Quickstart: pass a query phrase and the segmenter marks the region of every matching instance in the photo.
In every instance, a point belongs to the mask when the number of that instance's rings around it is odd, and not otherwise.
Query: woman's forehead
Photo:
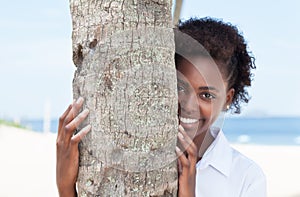
[[[186,60],[184,59],[178,63],[177,68],[177,74],[178,78],[182,80],[187,81],[190,83],[202,85],[215,86],[221,88],[225,86],[226,85],[223,79],[222,74],[214,60],[210,58],[198,57],[193,57]]]

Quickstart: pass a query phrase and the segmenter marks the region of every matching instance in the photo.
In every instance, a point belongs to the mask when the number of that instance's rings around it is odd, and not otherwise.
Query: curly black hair
[[[230,107],[234,113],[240,113],[241,109],[240,103],[243,102],[248,103],[250,98],[246,88],[251,86],[252,76],[251,69],[255,69],[255,59],[247,48],[247,44],[244,38],[237,28],[229,23],[225,23],[221,20],[207,17],[205,18],[192,18],[184,22],[180,21],[178,25],[175,29],[175,42],[176,48],[175,59],[176,65],[183,58],[182,53],[182,48],[184,48],[186,54],[191,55],[200,55],[211,56],[217,64],[220,70],[222,70],[222,74],[228,82],[228,89],[233,88],[235,91],[232,102]],[[188,35],[198,42],[205,50],[196,50],[190,45],[192,44],[185,41],[182,42],[182,34]],[[177,52],[181,50],[181,53]]]

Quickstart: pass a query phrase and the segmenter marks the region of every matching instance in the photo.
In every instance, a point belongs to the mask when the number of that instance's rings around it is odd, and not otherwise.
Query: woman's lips
[[[193,124],[199,121],[199,119],[187,118],[179,116],[180,121],[186,124]]]
[[[191,131],[196,132],[198,130],[200,122],[200,119],[192,118],[188,118],[180,116],[179,115],[180,125],[182,125],[186,131],[191,132]]]

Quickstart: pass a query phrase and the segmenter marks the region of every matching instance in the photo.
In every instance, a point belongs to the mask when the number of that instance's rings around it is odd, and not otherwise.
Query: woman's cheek
[[[204,101],[199,100],[198,104],[199,106],[199,110],[201,118],[204,119],[208,120],[211,119],[211,113],[213,109],[212,105],[211,104],[211,103]]]

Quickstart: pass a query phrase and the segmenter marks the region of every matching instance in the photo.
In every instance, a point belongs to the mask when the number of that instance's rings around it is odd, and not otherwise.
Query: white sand
[[[30,131],[0,125],[0,197],[26,196],[31,197],[53,197],[58,196],[56,189],[55,176],[55,146],[56,134],[43,134]],[[266,146],[244,145],[232,145],[237,149],[258,163],[262,168],[267,176],[268,186],[268,196],[273,197],[300,197],[300,146]]]
[[[52,134],[43,134],[21,129],[14,128],[0,125],[0,197],[15,197],[19,196],[30,197],[53,197],[58,196],[56,189],[55,172],[55,157],[56,135]]]

